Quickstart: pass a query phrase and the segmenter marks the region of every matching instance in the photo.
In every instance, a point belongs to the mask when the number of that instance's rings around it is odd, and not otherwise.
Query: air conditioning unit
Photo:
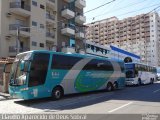
[[[7,13],[6,14],[7,17],[11,17],[12,15],[13,14],[9,12]]]

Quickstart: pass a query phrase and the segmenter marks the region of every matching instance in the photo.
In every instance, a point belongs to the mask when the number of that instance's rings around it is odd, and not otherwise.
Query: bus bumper
[[[11,88],[10,87],[9,92],[10,96],[13,98],[15,98],[27,100],[29,99],[28,92],[26,91],[16,91]]]
[[[133,81],[127,81],[124,83],[128,86],[137,85],[135,84],[138,84]]]

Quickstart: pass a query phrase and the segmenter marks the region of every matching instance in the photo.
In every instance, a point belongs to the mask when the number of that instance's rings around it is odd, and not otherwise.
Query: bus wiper
[[[14,84],[10,84],[10,86],[19,86],[21,85]]]

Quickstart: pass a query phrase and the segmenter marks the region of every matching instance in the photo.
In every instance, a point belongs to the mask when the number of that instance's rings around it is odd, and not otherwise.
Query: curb
[[[0,92],[0,96],[7,98],[11,96],[9,94]]]

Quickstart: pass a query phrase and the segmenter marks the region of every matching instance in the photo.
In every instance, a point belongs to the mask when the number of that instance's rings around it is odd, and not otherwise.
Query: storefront
[[[12,60],[0,60],[0,92],[2,92],[7,93],[8,91],[9,80],[9,76],[11,69],[12,64]]]

